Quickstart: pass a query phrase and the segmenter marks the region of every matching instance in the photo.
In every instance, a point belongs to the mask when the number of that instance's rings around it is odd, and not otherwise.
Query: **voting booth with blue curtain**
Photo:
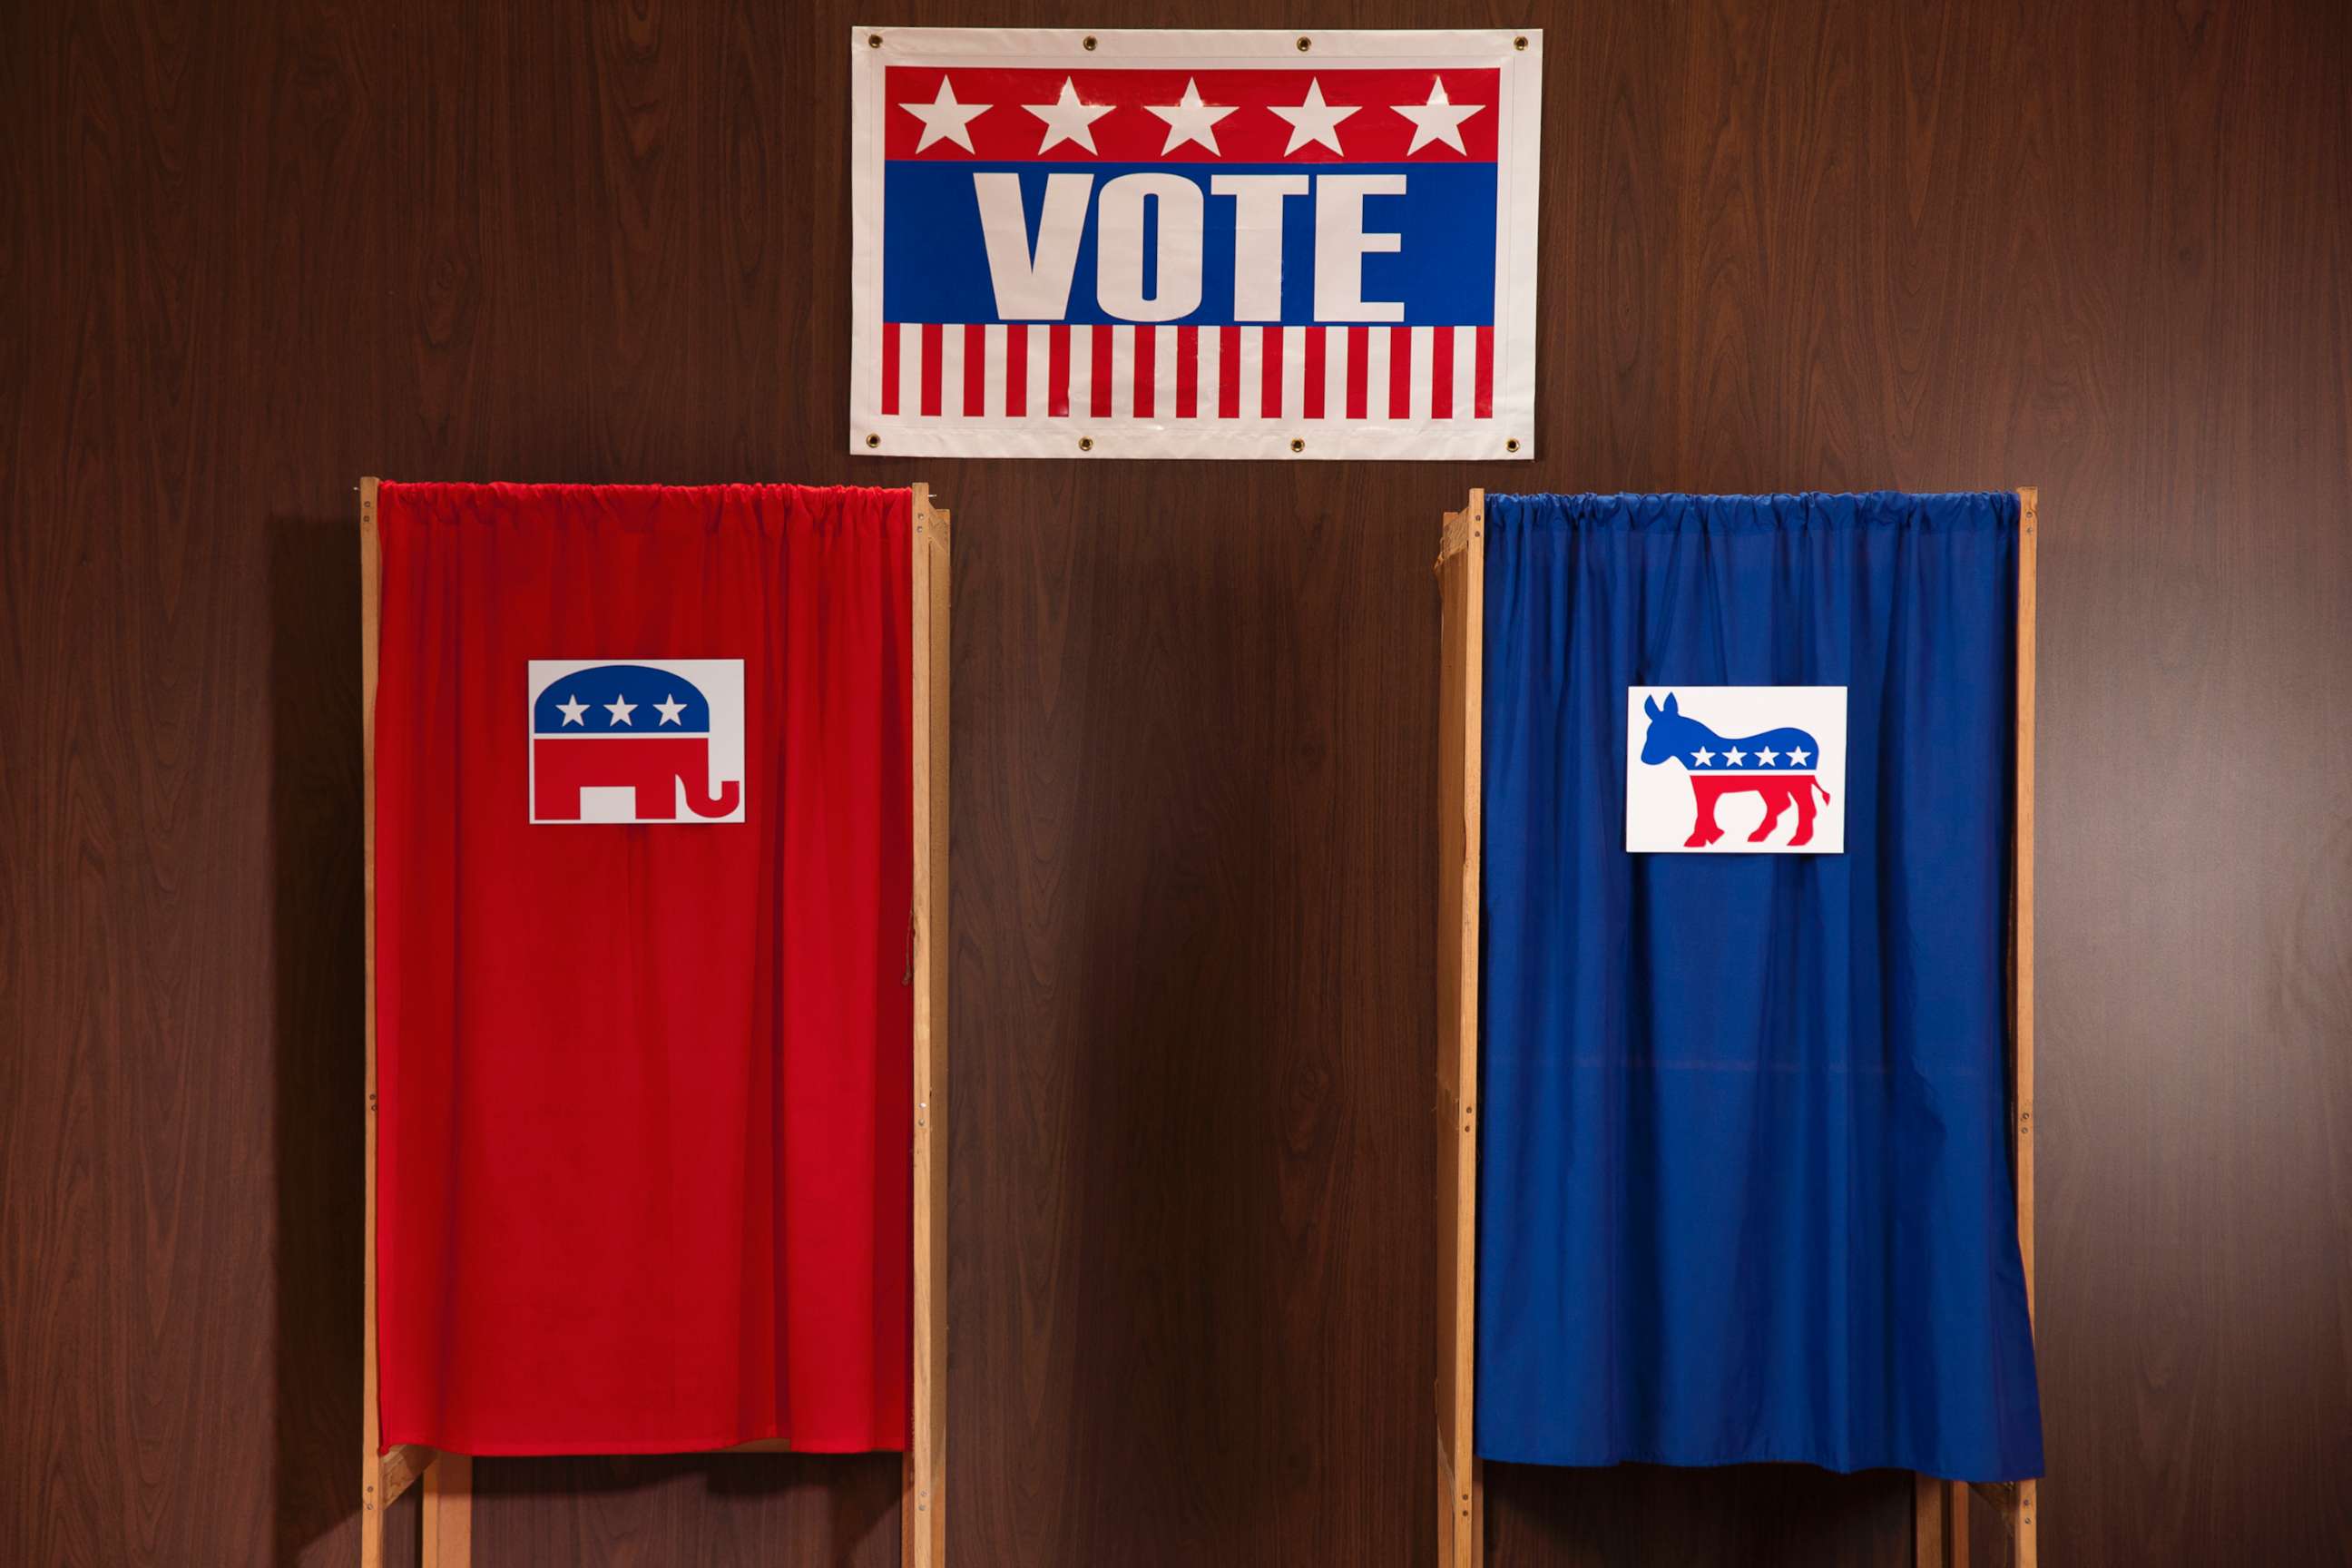
[[[1443,1563],[1480,1561],[1480,1461],[1582,1466],[1780,1462],[1916,1471],[1921,1562],[1963,1559],[1970,1485],[2000,1506],[2021,1562],[2032,1563],[2042,1445],[2030,1315],[2032,635],[2034,499],[2032,494],[1472,497],[1442,534],[1444,639],[1442,1021],[1440,1454]]]

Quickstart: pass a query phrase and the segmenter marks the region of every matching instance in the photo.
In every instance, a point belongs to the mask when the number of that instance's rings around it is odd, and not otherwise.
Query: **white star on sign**
[[[1431,142],[1441,142],[1467,155],[1459,128],[1463,121],[1486,108],[1483,104],[1452,106],[1440,79],[1433,80],[1431,95],[1424,105],[1392,105],[1393,111],[1412,121],[1416,128],[1407,153],[1408,157]]]
[[[1094,121],[1111,111],[1112,105],[1089,105],[1079,101],[1072,79],[1066,78],[1055,102],[1048,104],[1027,104],[1021,106],[1045,122],[1047,130],[1038,150],[1040,153],[1065,140],[1070,141],[1093,154],[1097,152],[1090,128]]]
[[[655,705],[662,716],[658,722],[662,724],[682,724],[679,715],[685,705],[673,697]]]
[[[927,150],[934,142],[944,140],[954,142],[969,153],[975,150],[969,132],[969,122],[992,106],[986,104],[961,104],[954,98],[949,79],[943,75],[934,100],[929,104],[902,103],[898,106],[922,121],[925,128],[918,145],[917,152]]]
[[[1761,762],[1768,767],[1773,765],[1777,761],[1779,754],[1772,749],[1768,747],[1759,751],[1758,754]]]
[[[558,706],[558,710],[564,714],[564,725],[580,724],[584,728],[583,713],[588,706],[574,697]]]
[[[1711,763],[1715,754],[1710,749],[1702,746],[1694,754],[1696,762],[1702,766]]]
[[[1787,753],[1792,765],[1801,766],[1807,762],[1808,752],[1801,748],[1792,747]]]
[[[1727,765],[1738,766],[1745,760],[1746,753],[1736,746],[1728,749],[1725,754]]]
[[[1214,154],[1222,155],[1214,137],[1213,127],[1221,120],[1234,111],[1234,106],[1214,106],[1204,104],[1192,79],[1188,79],[1187,86],[1175,106],[1141,106],[1168,123],[1169,131],[1162,155],[1189,141],[1197,142]]]
[[[1286,156],[1311,143],[1321,143],[1336,153],[1343,153],[1336,130],[1340,121],[1358,111],[1359,106],[1328,106],[1321,94],[1318,79],[1312,79],[1301,105],[1291,107],[1267,105],[1272,112],[1286,119],[1293,128],[1283,154]]]
[[[612,715],[612,721],[616,724],[626,724],[631,722],[629,716],[636,705],[626,701],[625,698],[616,696],[614,702],[604,705]]]

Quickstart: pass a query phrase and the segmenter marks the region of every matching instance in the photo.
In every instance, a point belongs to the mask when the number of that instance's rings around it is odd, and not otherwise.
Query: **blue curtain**
[[[1885,1466],[1982,1481],[2040,1474],[2040,1413],[2007,1153],[2005,939],[2013,815],[2013,671],[2019,508],[2013,495],[1489,497],[1486,547],[1483,1045],[1476,1448],[1486,1458],[1576,1465],[1802,1461],[1841,1470]],[[1629,685],[1847,686],[1846,850],[1841,855],[1629,855],[1622,847]]]

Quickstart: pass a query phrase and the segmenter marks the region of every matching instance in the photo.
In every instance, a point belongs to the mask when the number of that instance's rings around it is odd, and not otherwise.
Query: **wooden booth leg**
[[[1484,542],[1484,493],[1474,489],[1463,511],[1444,513],[1437,566],[1442,603],[1438,900],[1439,910],[1436,1227],[1439,1239],[1435,1469],[1440,1491],[1437,1561],[1441,1568],[1479,1568],[1483,1562],[1483,1479],[1473,1439],[1477,1165],[1478,1005],[1477,999],[1481,859]]]
[[[902,1471],[901,1556],[904,1568],[945,1568],[944,1483],[947,1336],[947,993],[950,958],[948,876],[951,539],[950,512],[932,504],[928,484],[913,486],[916,537],[912,552],[914,890],[912,980],[914,997],[912,1432]]]
[[[471,1534],[470,1493],[470,1458],[446,1452],[440,1455],[425,1472],[422,1527],[422,1568],[469,1568]]]
[[[2035,1314],[2036,1249],[2034,1189],[2035,998],[2034,994],[2034,866],[2036,761],[2038,571],[2038,489],[2021,488],[2016,655],[2014,900],[2011,962],[2013,1017],[2012,1148],[2017,1224],[2030,1329]],[[2018,1568],[2038,1568],[2039,1481],[2028,1479],[2009,1489],[2008,1519]]]
[[[374,1261],[376,1204],[376,1070],[374,952],[374,794],[373,759],[373,717],[377,687],[381,578],[381,555],[377,522],[378,479],[367,476],[360,483],[361,627],[362,676],[363,886],[365,941],[364,1018],[363,1291],[361,1568],[383,1568],[383,1515],[390,1500],[384,1489],[383,1463],[378,1453],[378,1408]]]
[[[1969,1500],[1966,1485],[1919,1474],[1915,1477],[1915,1539],[1914,1562],[1917,1568],[1968,1568],[1970,1559],[1969,1534]]]

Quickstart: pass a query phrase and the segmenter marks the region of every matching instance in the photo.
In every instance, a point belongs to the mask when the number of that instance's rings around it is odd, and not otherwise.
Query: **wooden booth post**
[[[915,535],[912,549],[914,940],[913,1323],[912,1433],[904,1465],[900,1518],[902,1562],[908,1568],[944,1568],[945,1550],[943,1499],[947,1347],[947,997],[949,967],[950,551],[950,513],[932,506],[927,483],[913,486]]]
[[[902,1560],[908,1568],[944,1568],[943,1480],[946,1347],[946,1128],[949,797],[950,513],[931,506],[928,484],[913,485],[911,568],[913,951],[912,1434],[903,1469]],[[423,1479],[422,1568],[470,1568],[470,1457],[409,1444],[379,1454],[378,1320],[376,1282],[377,1118],[374,717],[378,686],[382,580],[377,478],[360,484],[365,938],[365,1101],[361,1568],[383,1568],[383,1521],[390,1505],[411,1484]],[[786,1451],[789,1442],[772,1440],[740,1445],[727,1452]]]
[[[2015,820],[2012,850],[2012,903],[2009,946],[2012,1094],[2011,1136],[2017,1232],[2031,1323],[2035,1290],[2033,1112],[2034,1083],[2034,891],[2035,763],[2038,489],[2018,490],[2021,510],[2015,639]],[[1966,1568],[1971,1560],[1969,1528],[1972,1494],[1983,1496],[2000,1512],[2017,1568],[2038,1568],[2038,1480],[1977,1486],[1919,1475],[1915,1481],[1915,1563],[1917,1568]]]
[[[1473,489],[1463,511],[1444,513],[1437,567],[1442,596],[1438,901],[1439,908],[1436,1221],[1440,1257],[1436,1394],[1439,1565],[1443,1568],[1479,1568],[1483,1562],[1483,1476],[1473,1448],[1477,1173],[1478,1000],[1483,779],[1484,491]]]

